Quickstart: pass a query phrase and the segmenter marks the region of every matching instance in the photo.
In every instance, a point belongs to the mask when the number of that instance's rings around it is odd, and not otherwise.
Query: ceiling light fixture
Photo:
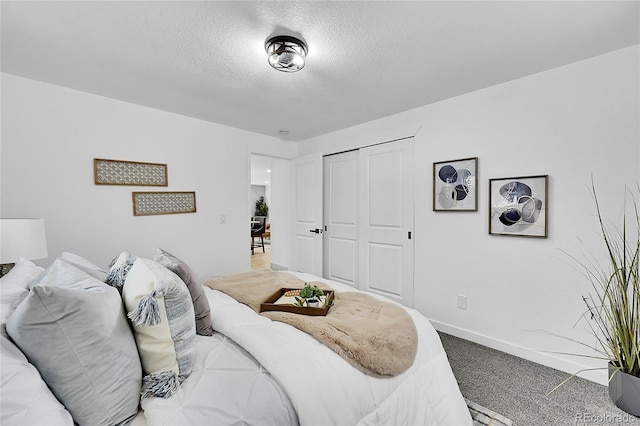
[[[307,52],[307,46],[305,42],[297,38],[290,36],[275,36],[266,41],[265,48],[268,55],[269,64],[276,70],[286,72],[295,72],[301,70],[305,64],[305,59]]]

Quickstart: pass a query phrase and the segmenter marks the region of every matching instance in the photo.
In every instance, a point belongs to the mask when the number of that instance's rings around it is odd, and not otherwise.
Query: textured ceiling
[[[1,71],[289,140],[300,141],[319,135],[639,43],[639,2],[593,1],[409,1],[301,1],[297,2],[193,1],[115,1],[23,2],[1,1]],[[307,65],[299,73],[282,73],[268,67],[264,46],[265,40],[275,34],[301,35],[309,45]],[[289,130],[289,136],[278,135],[281,129]]]

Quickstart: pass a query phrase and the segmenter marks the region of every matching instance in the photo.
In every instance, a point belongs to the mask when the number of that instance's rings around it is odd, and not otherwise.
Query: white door
[[[360,210],[360,219],[359,232],[360,244],[359,281],[361,289],[377,293],[410,307],[413,306],[413,225],[414,221],[413,190],[413,145],[412,138],[359,149]]]
[[[322,254],[323,240],[322,236],[323,192],[323,182],[322,178],[323,166],[321,153],[316,153],[294,159],[292,165],[293,191],[293,206],[294,240],[291,267],[293,271],[310,273],[322,277]]]
[[[358,210],[358,150],[324,157],[324,260],[323,277],[344,283],[358,289]]]

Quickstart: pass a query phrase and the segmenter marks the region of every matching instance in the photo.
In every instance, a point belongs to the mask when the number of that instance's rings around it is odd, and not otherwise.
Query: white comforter
[[[297,424],[296,414],[286,394],[269,373],[249,354],[227,337],[215,332],[213,336],[196,336],[195,351],[195,362],[191,375],[181,384],[177,393],[170,398],[143,398],[141,404],[144,414],[140,413],[131,426],[153,426],[164,425],[168,426],[243,425],[267,425],[280,426]]]
[[[332,351],[309,335],[283,323],[273,321],[256,313],[223,293],[204,287],[210,302],[214,329],[231,338],[255,357],[271,374],[286,391],[297,413],[301,425],[410,425],[459,426],[472,424],[469,412],[457,385],[438,335],[426,318],[413,309],[407,309],[416,324],[419,338],[419,347],[413,366],[403,374],[392,378],[375,378],[361,373]],[[294,274],[306,281],[324,281],[337,291],[355,291],[349,287],[332,281],[328,281],[306,274]]]

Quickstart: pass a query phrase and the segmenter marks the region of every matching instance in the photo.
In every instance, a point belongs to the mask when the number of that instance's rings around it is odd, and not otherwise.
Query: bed
[[[255,425],[471,425],[471,417],[456,382],[437,334],[428,321],[417,311],[402,307],[379,296],[373,296],[380,302],[401,310],[413,321],[418,344],[413,359],[403,372],[394,375],[368,373],[316,338],[282,321],[270,319],[216,287],[216,280],[208,280],[205,285],[198,284],[198,301],[184,291],[189,280],[175,264],[164,264],[169,273],[159,267],[160,263],[126,254],[117,257],[110,270],[104,270],[80,256],[64,253],[45,270],[23,260],[0,282],[2,301],[2,381],[0,389],[0,424],[70,424],[210,425],[250,424]],[[172,338],[173,370],[172,380],[164,380],[167,375],[157,374],[162,380],[149,380],[156,359],[150,360],[137,329],[161,329],[168,325],[176,330],[162,331]],[[171,288],[148,285],[129,306],[126,283],[120,288],[103,284],[116,274],[126,282],[143,276],[142,272],[164,276],[176,286],[178,297],[183,315],[172,320]],[[287,284],[313,282],[335,291],[337,297],[361,292],[342,284],[306,274],[278,273]],[[53,320],[54,326],[35,332],[29,328],[46,321],[30,317],[29,305],[44,303],[53,293],[56,305],[47,305],[47,312],[54,312],[61,303],[63,313]],[[69,324],[62,323],[75,315],[84,315],[81,308],[70,315],[68,305],[59,301],[81,296],[82,306],[95,306],[86,317],[72,318]],[[195,333],[204,303],[212,329],[201,334]],[[130,327],[131,339],[118,327],[123,317],[135,323]],[[81,363],[93,363],[90,369],[78,369],[76,365],[64,366],[74,356]],[[59,328],[66,330],[65,338],[50,338]],[[94,400],[78,401],[92,392],[98,393]],[[90,377],[82,376],[104,368],[110,369]],[[72,381],[74,389],[60,389],[62,381],[66,387]],[[91,326],[96,316],[100,321],[101,327]],[[117,341],[117,356],[113,355],[113,341]],[[187,335],[187,344],[175,337]],[[70,343],[79,328],[77,343]],[[62,339],[73,347],[64,347]],[[121,272],[129,267],[125,278]],[[42,309],[31,309],[41,315]]]

